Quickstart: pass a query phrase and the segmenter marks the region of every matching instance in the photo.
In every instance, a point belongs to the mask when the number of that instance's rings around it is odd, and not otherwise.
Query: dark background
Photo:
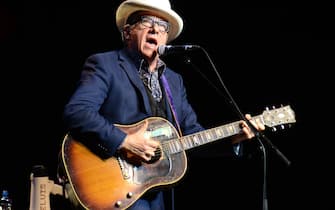
[[[268,129],[265,134],[291,162],[290,167],[272,150],[268,150],[267,184],[266,191],[269,203],[269,210],[298,209],[333,209],[333,192],[332,158],[333,80],[330,75],[334,67],[334,13],[324,1],[313,5],[289,1],[236,1],[232,2],[212,1],[171,1],[174,9],[184,18],[184,32],[172,44],[196,44],[202,46],[209,54],[226,87],[243,113],[261,114],[266,107],[290,105],[295,112],[297,121],[289,128],[272,132]],[[76,3],[63,2],[47,3],[38,2],[19,3],[13,1],[0,3],[1,95],[2,122],[1,127],[1,166],[0,189],[8,189],[16,210],[29,208],[30,184],[30,173],[34,164],[47,166],[50,179],[55,180],[58,154],[65,133],[61,118],[64,105],[73,91],[85,58],[92,53],[116,49],[122,46],[119,33],[116,28],[114,18],[116,8],[120,1]],[[189,162],[188,171],[181,182],[175,187],[175,206],[177,210],[186,207],[190,209],[262,209],[263,164],[257,141],[253,141],[252,157],[239,160],[233,160],[223,155],[223,142],[216,142],[188,152]],[[188,54],[166,57],[166,62],[184,77],[190,101],[199,115],[199,120],[207,128],[238,120],[238,116],[223,96],[224,88],[220,85],[213,69],[203,52],[193,52]],[[210,83],[200,75],[205,74]],[[194,66],[187,64],[188,58]],[[220,90],[218,93],[213,86]]]

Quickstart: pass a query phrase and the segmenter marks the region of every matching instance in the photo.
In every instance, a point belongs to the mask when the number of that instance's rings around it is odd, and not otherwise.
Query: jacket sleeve
[[[104,62],[104,57],[97,55],[91,55],[85,62],[81,73],[79,82],[74,92],[69,101],[65,106],[63,116],[65,127],[69,132],[77,138],[87,141],[87,143],[91,143],[95,142],[97,146],[102,151],[109,155],[113,155],[124,139],[126,134],[111,123],[98,112],[106,97],[111,79],[111,67]]]

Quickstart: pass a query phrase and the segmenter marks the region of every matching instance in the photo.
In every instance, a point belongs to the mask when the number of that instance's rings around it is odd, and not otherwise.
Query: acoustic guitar
[[[93,151],[86,145],[67,134],[62,142],[61,157],[68,179],[75,195],[82,206],[87,209],[109,210],[124,209],[128,207],[143,195],[146,191],[161,187],[172,185],[179,181],[185,174],[187,167],[187,158],[185,152],[186,150],[234,135],[241,132],[240,125],[241,121],[238,121],[192,134],[185,136],[180,136],[174,126],[168,121],[159,117],[151,117],[131,125],[115,125],[126,133],[136,132],[144,126],[147,126],[145,134],[160,142],[160,147],[153,158],[147,162],[132,158],[119,151],[115,156],[103,158]],[[294,112],[290,106],[284,106],[279,108],[271,110],[266,110],[260,115],[253,117],[253,119],[259,119],[268,127],[272,127],[294,123],[296,121]]]

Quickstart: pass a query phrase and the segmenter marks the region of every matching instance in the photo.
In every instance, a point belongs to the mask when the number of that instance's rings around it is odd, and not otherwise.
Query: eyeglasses
[[[170,24],[166,21],[162,20],[152,16],[141,16],[139,23],[146,28],[153,28],[155,24],[158,26],[158,29],[160,33],[168,33],[170,28]]]

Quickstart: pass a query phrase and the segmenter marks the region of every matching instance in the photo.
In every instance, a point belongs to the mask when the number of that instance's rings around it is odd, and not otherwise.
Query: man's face
[[[168,37],[169,23],[162,19],[152,14],[148,13],[140,13],[134,18],[136,22],[129,26],[128,37],[128,44],[132,49],[140,52],[145,58],[150,59],[154,59],[157,55],[157,50],[158,46],[166,44]]]

